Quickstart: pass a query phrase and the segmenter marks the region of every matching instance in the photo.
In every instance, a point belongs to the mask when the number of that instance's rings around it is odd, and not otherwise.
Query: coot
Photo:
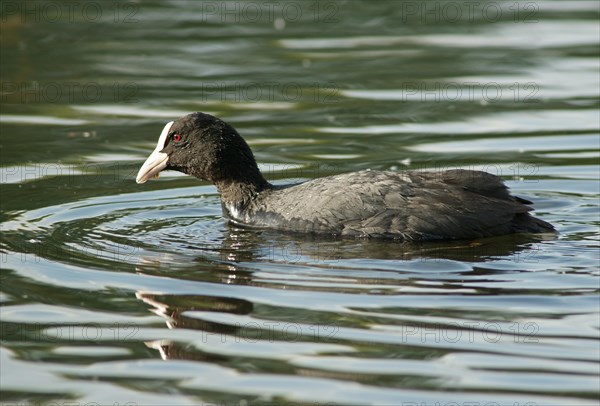
[[[141,167],[136,179],[137,183],[143,183],[165,169],[175,170],[214,183],[220,194],[224,216],[231,222],[237,225],[301,233],[384,238],[413,241],[455,239],[468,239],[524,232],[538,233],[555,231],[552,225],[530,215],[529,201],[511,196],[501,179],[486,172],[466,170],[451,170],[443,172],[403,172],[366,170],[315,179],[297,185],[275,186],[265,180],[248,145],[232,126],[211,115],[197,112],[168,123],[160,135],[156,148]]]

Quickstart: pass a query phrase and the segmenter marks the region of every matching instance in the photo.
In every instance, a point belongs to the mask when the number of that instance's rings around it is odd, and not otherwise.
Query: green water
[[[599,6],[597,1],[492,2],[338,1],[278,1],[268,2],[3,2],[1,6],[0,239],[0,387],[3,404],[77,404],[376,405],[559,405],[596,404],[599,394],[599,228],[600,221]],[[175,172],[164,172],[159,179],[137,186],[134,175],[155,144],[164,123],[194,110],[215,114],[232,124],[248,141],[268,179],[278,184],[360,169],[412,170],[483,169],[503,177],[515,194],[535,202],[536,215],[558,227],[558,236],[509,236],[479,241],[408,246],[392,242],[316,239],[238,229],[224,223],[215,187]]]

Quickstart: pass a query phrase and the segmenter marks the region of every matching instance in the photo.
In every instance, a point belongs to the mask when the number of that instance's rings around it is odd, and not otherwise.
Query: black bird
[[[468,239],[516,233],[554,232],[554,226],[530,215],[529,201],[511,196],[501,179],[486,172],[466,170],[451,170],[443,172],[403,172],[366,170],[321,178],[294,185],[274,186],[265,180],[248,145],[232,126],[211,115],[197,112],[185,116],[165,126],[159,138],[156,148],[143,165],[136,178],[137,183],[143,183],[165,169],[171,169],[214,183],[220,194],[224,216],[236,225],[300,233],[385,238],[409,241]]]

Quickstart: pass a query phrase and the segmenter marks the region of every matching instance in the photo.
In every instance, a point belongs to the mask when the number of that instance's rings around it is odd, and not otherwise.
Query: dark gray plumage
[[[269,184],[259,171],[250,148],[233,128],[218,118],[202,113],[194,113],[181,118],[172,124],[166,139],[148,159],[138,174],[138,182],[144,183],[150,170],[146,169],[155,154],[161,155],[166,162],[164,169],[174,169],[214,183],[220,192],[224,215],[232,222],[239,225],[300,233],[326,234],[357,237],[371,237],[418,241],[450,239],[468,239],[524,232],[553,232],[553,226],[528,214],[531,202],[511,196],[501,179],[488,173],[478,171],[456,170],[441,172],[418,172],[362,171],[320,178],[300,184],[280,187]]]

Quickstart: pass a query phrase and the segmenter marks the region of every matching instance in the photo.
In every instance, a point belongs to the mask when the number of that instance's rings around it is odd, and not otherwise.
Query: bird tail
[[[515,216],[515,219],[513,223],[516,232],[523,233],[541,233],[554,232],[556,231],[553,225],[545,221],[538,218],[525,213],[520,215]]]

